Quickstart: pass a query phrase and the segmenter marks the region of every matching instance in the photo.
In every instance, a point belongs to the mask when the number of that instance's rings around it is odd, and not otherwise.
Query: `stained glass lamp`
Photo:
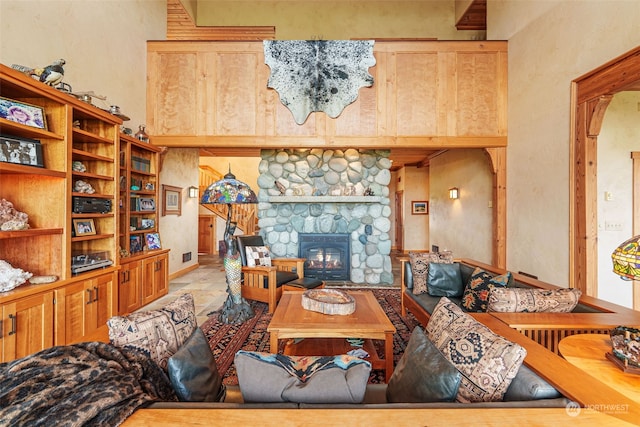
[[[235,239],[233,237],[237,223],[231,221],[232,217],[232,205],[237,204],[257,203],[257,197],[247,184],[236,179],[230,170],[221,180],[215,182],[206,188],[201,198],[201,204],[226,204],[228,208],[224,236],[226,247],[226,252],[224,256],[224,264],[228,296],[224,304],[219,318],[222,323],[231,324],[239,324],[253,317],[254,313],[251,307],[241,294],[241,270],[242,266]]]
[[[640,234],[624,242],[614,250],[612,254],[613,268],[614,273],[619,274],[623,280],[640,280]]]

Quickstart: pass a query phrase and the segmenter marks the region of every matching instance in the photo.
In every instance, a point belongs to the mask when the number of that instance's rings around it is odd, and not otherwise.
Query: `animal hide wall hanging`
[[[369,87],[373,85],[373,77],[368,72],[368,68],[377,64],[373,54],[374,41],[320,41],[293,40],[289,41],[264,41],[265,63],[270,67],[271,73],[267,87],[277,90],[281,101],[292,113],[297,124],[303,124],[311,112],[322,111],[332,118],[338,117],[344,108],[356,100],[360,87]]]

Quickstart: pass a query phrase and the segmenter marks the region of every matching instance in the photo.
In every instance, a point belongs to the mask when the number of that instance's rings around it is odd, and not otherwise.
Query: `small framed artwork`
[[[148,219],[145,218],[141,219],[141,224],[140,228],[143,229],[153,229],[155,226],[155,220],[153,219]]]
[[[134,235],[130,235],[130,247],[129,252],[133,254],[134,253],[143,251],[143,246],[142,235],[138,234]]]
[[[411,204],[412,208],[411,212],[413,215],[424,214],[428,214],[428,201],[412,201]]]
[[[0,136],[0,161],[3,162],[20,164],[39,167],[44,167],[43,160],[42,147],[40,141],[34,139],[10,137],[6,136]]]
[[[139,210],[142,211],[155,211],[156,207],[155,200],[154,198],[144,198],[140,197],[139,200]]]
[[[145,236],[148,251],[149,250],[161,249],[161,245],[160,240],[159,233],[147,233]]]
[[[93,219],[73,219],[73,225],[75,236],[79,236],[94,235],[96,234],[95,225]]]
[[[0,118],[24,125],[43,129],[47,129],[46,122],[46,118],[43,108],[38,106],[0,97]]]
[[[162,216],[171,215],[181,215],[181,208],[182,188],[166,185],[162,185],[162,197],[163,201],[162,210]]]

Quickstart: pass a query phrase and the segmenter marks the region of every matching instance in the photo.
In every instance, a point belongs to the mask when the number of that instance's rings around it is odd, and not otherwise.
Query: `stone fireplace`
[[[343,235],[348,237],[349,265],[346,279],[325,279],[330,280],[349,280],[355,283],[372,285],[393,283],[391,261],[390,216],[391,212],[388,185],[391,180],[389,150],[361,150],[289,149],[285,150],[262,150],[258,182],[258,214],[260,233],[275,257],[298,257],[301,253],[301,235]],[[326,258],[326,250],[320,254]]]

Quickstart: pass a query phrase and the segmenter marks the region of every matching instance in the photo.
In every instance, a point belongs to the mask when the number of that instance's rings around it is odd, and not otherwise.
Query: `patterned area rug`
[[[269,335],[266,329],[273,315],[268,314],[267,304],[254,301],[249,301],[255,313],[253,318],[240,325],[229,325],[219,322],[217,313],[212,313],[209,318],[201,327],[205,334],[215,357],[218,368],[223,375],[223,384],[234,385],[238,383],[235,367],[233,361],[235,353],[239,350],[270,352]],[[401,318],[400,289],[351,289],[355,290],[369,290],[373,292],[384,311],[397,330],[393,338],[394,356],[394,367],[398,363],[404,351],[412,331],[419,323],[412,314],[408,313],[406,318]],[[372,370],[369,383],[384,383],[385,374],[383,370]],[[384,343],[380,341],[374,341],[378,354],[384,356]],[[281,345],[285,345],[283,340]]]

